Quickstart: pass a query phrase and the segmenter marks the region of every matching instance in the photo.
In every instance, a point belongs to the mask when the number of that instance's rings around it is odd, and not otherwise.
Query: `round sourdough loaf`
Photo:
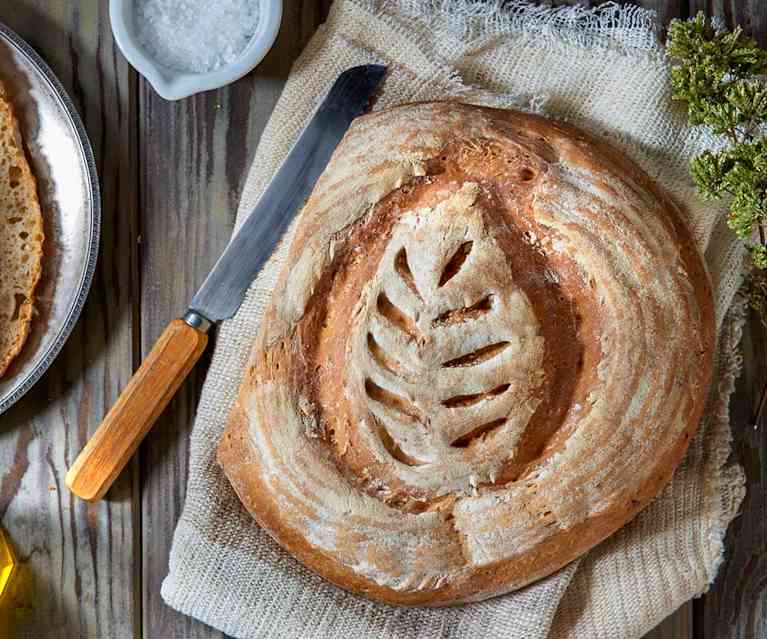
[[[710,286],[704,266],[679,212],[640,169],[603,143],[571,127],[524,113],[446,102],[405,105],[359,118],[342,141],[304,209],[289,255],[256,339],[238,399],[219,447],[219,460],[241,501],[265,530],[307,566],[339,586],[385,602],[415,605],[443,605],[483,599],[517,589],[557,570],[624,525],[662,489],[682,457],[701,417],[712,371],[714,324]]]

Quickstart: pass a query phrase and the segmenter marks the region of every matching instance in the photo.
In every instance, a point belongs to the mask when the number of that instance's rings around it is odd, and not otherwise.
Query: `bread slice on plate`
[[[25,155],[20,129],[5,89],[0,82],[0,378],[6,373],[13,360],[17,357],[28,337],[34,311],[34,293],[41,276],[44,238],[43,221],[36,186],[36,181]]]

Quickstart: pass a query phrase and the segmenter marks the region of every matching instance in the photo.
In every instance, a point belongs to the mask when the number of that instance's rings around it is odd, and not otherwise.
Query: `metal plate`
[[[0,381],[0,415],[20,398],[41,376],[56,357],[70,333],[83,307],[95,268],[99,241],[100,207],[97,173],[91,148],[81,120],[63,87],[37,53],[11,30],[0,23],[0,77],[5,85],[21,126],[25,147],[35,176],[44,219],[45,240],[42,277],[36,293],[36,315],[33,321],[29,338],[21,353]]]

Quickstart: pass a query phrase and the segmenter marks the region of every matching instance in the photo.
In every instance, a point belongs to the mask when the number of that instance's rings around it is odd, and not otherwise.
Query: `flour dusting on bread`
[[[265,530],[306,565],[339,586],[388,603],[437,606],[484,599],[518,589],[563,567],[624,525],[656,496],[681,460],[702,413],[712,372],[714,323],[710,284],[701,258],[677,208],[641,170],[601,142],[576,129],[530,114],[444,102],[406,105],[358,118],[340,145],[306,205],[285,266],[261,326],[235,409],[219,447],[219,461],[241,500]]]

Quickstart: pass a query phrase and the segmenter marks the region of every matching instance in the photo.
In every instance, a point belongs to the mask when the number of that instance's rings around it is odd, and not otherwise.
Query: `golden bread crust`
[[[236,406],[219,447],[219,461],[242,502],[265,530],[307,566],[339,586],[388,603],[440,606],[484,599],[520,588],[563,567],[624,525],[658,494],[681,460],[700,419],[711,379],[714,329],[711,289],[702,260],[677,208],[639,168],[605,144],[572,127],[529,114],[444,102],[405,105],[359,118],[339,146],[304,210],[285,266],[258,333]]]
[[[0,206],[3,210],[0,214],[0,378],[5,373],[12,362],[19,354],[28,337],[34,311],[34,294],[42,272],[43,243],[44,237],[43,220],[37,193],[36,183],[25,154],[19,124],[4,88],[0,83]]]

